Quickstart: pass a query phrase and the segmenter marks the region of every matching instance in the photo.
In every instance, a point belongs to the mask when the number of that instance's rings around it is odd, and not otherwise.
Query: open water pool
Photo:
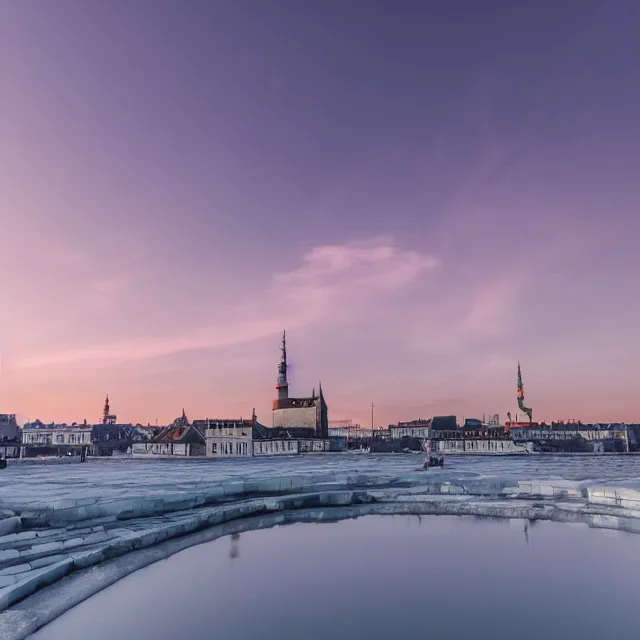
[[[70,638],[183,640],[277,640],[285,639],[334,640],[422,639],[455,640],[486,638],[500,640],[638,638],[637,577],[640,573],[640,537],[634,534],[590,529],[583,525],[445,516],[369,516],[325,524],[301,523],[239,534],[190,548],[132,574],[67,612],[31,636],[32,640],[66,640]]]

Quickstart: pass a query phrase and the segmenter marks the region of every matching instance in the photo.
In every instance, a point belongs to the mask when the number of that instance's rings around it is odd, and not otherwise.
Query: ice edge
[[[92,550],[78,553],[30,574],[28,578],[0,590],[0,637],[10,640],[26,637],[79,603],[134,571],[189,547],[223,536],[287,523],[332,521],[366,515],[458,515],[580,523],[596,528],[615,529],[635,533],[640,532],[640,492],[630,488],[581,487],[572,483],[517,482],[487,478],[479,481],[441,481],[425,475],[423,482],[409,482],[353,478],[350,482],[324,478],[314,486],[304,477],[271,479],[246,486],[242,482],[226,483],[221,493],[236,501],[201,507],[193,506],[191,512],[181,514],[179,519],[132,534],[108,540]],[[155,498],[153,512],[162,507],[176,507]],[[67,509],[83,509],[82,505],[65,505],[61,510],[76,519]],[[198,504],[204,502],[192,497],[187,502]],[[130,505],[120,505],[130,512]],[[261,497],[247,498],[251,494]]]

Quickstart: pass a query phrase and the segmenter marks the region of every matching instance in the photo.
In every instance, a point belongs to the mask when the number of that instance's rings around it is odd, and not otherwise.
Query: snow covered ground
[[[82,599],[136,569],[187,546],[231,532],[296,521],[332,519],[371,514],[453,514],[579,522],[592,526],[640,532],[640,458],[633,456],[446,457],[444,469],[421,470],[423,455],[322,454],[287,458],[231,460],[152,460],[106,459],[73,464],[14,461],[0,476],[0,638],[23,638]]]

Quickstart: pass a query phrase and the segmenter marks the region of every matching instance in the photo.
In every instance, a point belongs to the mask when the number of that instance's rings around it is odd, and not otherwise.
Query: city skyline
[[[640,228],[637,55],[640,6],[628,0],[606,5],[592,1],[515,6],[505,1],[456,3],[289,2],[83,3],[61,0],[54,5],[6,2],[0,9],[0,74],[6,99],[0,100],[0,301],[0,411],[48,421],[98,420],[106,392],[125,422],[170,422],[184,407],[190,417],[256,415],[267,424],[275,389],[281,331],[287,329],[292,394],[307,395],[322,380],[331,420],[349,418],[368,426],[372,401],[379,425],[442,414],[481,417],[483,413],[516,414],[516,365],[521,362],[527,401],[535,418],[639,421],[634,375],[640,352],[634,321],[640,310],[634,282],[640,267],[636,238]]]

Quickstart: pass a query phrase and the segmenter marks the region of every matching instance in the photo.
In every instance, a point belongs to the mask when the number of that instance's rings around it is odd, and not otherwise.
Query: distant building
[[[21,430],[17,423],[16,416],[15,414],[0,414],[0,442],[15,441],[19,441],[21,436]]]
[[[432,428],[432,440],[431,448],[434,453],[453,454],[474,454],[503,455],[526,454],[526,450],[509,439],[508,433],[503,425],[488,423],[483,420],[474,418],[466,418],[462,426],[454,426],[452,416],[439,421],[438,428]]]
[[[621,423],[601,424],[583,424],[579,422],[557,423],[548,424],[533,422],[524,426],[510,426],[509,436],[515,443],[526,444],[534,451],[550,453],[555,452],[628,452],[637,449],[637,430],[634,426]]]
[[[111,456],[115,452],[122,453],[126,453],[133,443],[139,441],[143,440],[136,429],[132,424],[102,423],[92,426],[91,435],[91,454],[97,456]]]
[[[439,432],[448,431],[455,431],[458,427],[457,420],[457,416],[434,416],[431,421],[432,435],[434,438],[439,437],[438,434]]]
[[[110,408],[109,397],[107,394],[106,398],[105,403],[103,410],[103,416],[102,423],[106,425],[108,424],[112,425],[117,423],[117,416],[110,413]]]
[[[375,435],[375,433],[380,431],[382,427],[375,429],[370,428],[372,427],[363,427],[357,424],[353,428],[349,430],[349,437],[353,439],[354,438],[364,439],[371,438]]]
[[[273,438],[269,439],[258,439],[253,441],[253,456],[260,456],[294,455],[308,453],[320,453],[330,451],[330,443],[329,439],[304,438]]]
[[[251,420],[241,419],[215,419],[197,420],[192,424],[204,433],[207,457],[249,457],[253,455],[253,429],[256,422],[255,409]]]
[[[328,439],[328,409],[320,383],[317,396],[314,389],[311,396],[295,398],[289,397],[287,369],[286,334],[283,333],[282,345],[281,349],[282,353],[278,369],[278,378],[276,387],[278,396],[273,402],[272,419],[272,428],[286,431],[293,436],[299,437],[324,439]]]
[[[133,440],[136,442],[141,442],[150,440],[161,432],[165,427],[156,425],[153,426],[149,424],[145,426],[139,423],[133,426]]]
[[[329,437],[335,438],[338,437],[353,437],[362,430],[359,424],[354,424],[353,419],[344,419],[342,420],[332,420],[328,421],[328,431]]]
[[[400,422],[394,425],[389,425],[388,430],[390,435],[393,440],[400,440],[404,437],[426,439],[431,437],[431,430],[432,420],[430,419],[426,420],[421,418],[412,421],[404,422]]]
[[[133,443],[131,449],[133,455],[150,455],[192,457],[206,455],[205,436],[194,426],[190,424],[183,409],[182,415],[169,426],[164,428],[149,441]]]
[[[144,428],[140,425],[118,423],[116,415],[111,413],[109,397],[107,394],[103,410],[101,422],[92,426],[90,454],[97,456],[111,456],[115,453],[123,454],[129,452],[134,443],[150,440],[159,430],[154,433],[152,429]]]
[[[20,453],[21,436],[22,434],[20,427],[18,426],[15,414],[0,414],[0,458],[14,458],[19,457]]]
[[[73,423],[69,425],[65,423],[59,424],[55,423],[45,424],[38,420],[28,423],[23,426],[22,437],[22,452],[21,457],[50,456],[61,455],[80,455],[82,450],[86,451],[91,446],[93,427],[85,422],[81,424]]]

